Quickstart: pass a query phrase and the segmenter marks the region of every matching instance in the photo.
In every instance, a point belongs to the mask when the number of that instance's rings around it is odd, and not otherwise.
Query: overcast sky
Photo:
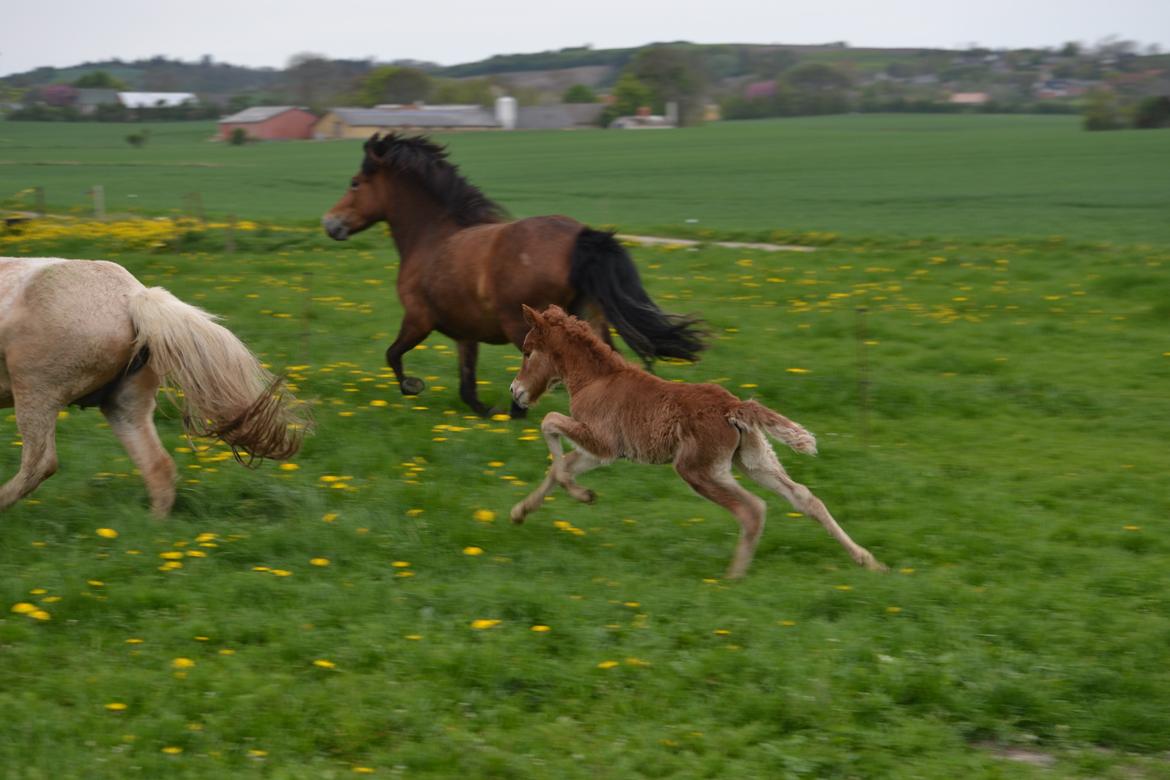
[[[667,3],[625,0],[332,0],[0,0],[0,76],[44,66],[65,66],[113,58],[129,60],[159,55],[191,61],[208,54],[221,63],[282,68],[296,52],[317,52],[333,58],[418,59],[447,65],[478,60],[496,54],[521,53],[585,45],[601,48],[637,46],[656,41],[684,40],[706,43],[819,43],[842,40],[853,46],[958,48],[974,44],[991,48],[1058,46],[1069,40],[1093,44],[1110,35],[1170,50],[1170,0],[808,0],[671,0]]]

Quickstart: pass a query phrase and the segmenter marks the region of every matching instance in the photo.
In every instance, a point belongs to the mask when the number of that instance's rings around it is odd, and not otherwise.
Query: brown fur
[[[815,453],[815,439],[799,425],[755,401],[742,401],[719,385],[671,383],[649,374],[628,363],[597,338],[589,326],[553,305],[542,314],[524,306],[524,315],[531,328],[523,343],[524,363],[512,386],[513,397],[524,407],[536,401],[554,381],[563,381],[570,396],[571,417],[554,412],[545,417],[541,429],[554,460],[542,485],[512,509],[512,520],[522,522],[559,483],[577,500],[593,501],[593,493],[577,485],[574,478],[586,470],[623,458],[642,463],[673,463],[678,473],[698,494],[727,508],[741,523],[741,535],[727,577],[741,577],[746,572],[763,529],[765,510],[764,502],[740,486],[731,475],[732,463],[754,480],[790,501],[796,508],[818,521],[847,549],[855,562],[872,569],[885,569],[867,550],[855,544],[834,520],[822,502],[788,476],[765,437],[766,433],[802,452]],[[565,455],[560,439],[569,440],[576,449]]]
[[[281,392],[281,381],[267,372],[241,342],[206,313],[182,302],[161,288],[147,289],[120,265],[103,261],[21,258],[0,258],[0,406],[14,406],[22,441],[20,471],[0,488],[0,511],[29,493],[56,471],[55,426],[58,412],[72,401],[100,398],[101,410],[143,476],[155,514],[167,515],[175,499],[175,465],[158,438],[153,419],[157,392],[164,378],[183,392],[179,403],[188,432],[219,437],[250,457],[288,458],[295,454],[309,422],[290,396]],[[140,369],[129,375],[126,370],[137,354],[149,356]]]
[[[477,399],[476,368],[479,343],[521,345],[528,328],[521,314],[522,304],[543,308],[552,304],[589,315],[598,334],[607,341],[610,335],[597,302],[589,299],[570,283],[574,249],[587,226],[567,216],[553,215],[506,221],[503,210],[458,174],[458,169],[446,161],[446,151],[425,139],[389,135],[368,140],[361,170],[353,177],[349,191],[322,217],[325,230],[333,239],[342,240],[383,220],[388,224],[400,258],[396,287],[404,312],[399,332],[385,354],[404,395],[416,395],[426,387],[421,379],[404,374],[403,356],[436,330],[457,341],[460,359],[460,397],[479,414],[494,412]],[[674,327],[687,331],[690,322],[678,317]],[[521,416],[524,411],[513,405],[512,415]]]

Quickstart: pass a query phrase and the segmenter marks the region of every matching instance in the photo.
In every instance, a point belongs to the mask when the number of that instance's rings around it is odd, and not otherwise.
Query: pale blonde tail
[[[264,369],[247,347],[228,330],[215,322],[215,316],[183,302],[163,288],[146,288],[132,297],[128,305],[136,333],[136,350],[147,349],[149,367],[169,384],[183,391],[178,402],[183,414],[185,428],[192,434],[218,438],[250,457],[286,459],[296,454],[310,422],[302,407],[283,387],[283,380]]]
[[[729,422],[742,430],[757,429],[782,442],[798,452],[814,455],[818,452],[815,438],[811,433],[795,422],[755,401],[746,401],[728,415]]]

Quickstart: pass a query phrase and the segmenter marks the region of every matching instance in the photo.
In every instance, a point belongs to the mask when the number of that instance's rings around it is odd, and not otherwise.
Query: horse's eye
[[[350,187],[351,190],[356,190],[359,186],[359,181],[356,178],[352,179],[351,178]]]

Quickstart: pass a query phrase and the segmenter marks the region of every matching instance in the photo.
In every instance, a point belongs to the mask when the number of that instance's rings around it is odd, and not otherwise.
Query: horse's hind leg
[[[753,480],[789,501],[796,509],[819,522],[847,551],[856,563],[870,570],[881,571],[888,570],[869,551],[854,542],[835,520],[821,500],[814,495],[807,487],[791,479],[779,461],[769,442],[757,431],[749,431],[742,434],[740,447],[735,456],[736,465]]]
[[[473,340],[462,340],[457,342],[460,367],[460,397],[475,413],[482,417],[489,417],[493,411],[479,400],[477,390],[476,369],[479,343]]]
[[[58,463],[55,447],[55,431],[57,414],[62,406],[54,400],[18,392],[14,394],[16,421],[22,438],[21,461],[18,473],[0,487],[0,510],[4,510],[31,492],[45,480],[56,472]]]
[[[421,393],[425,388],[425,384],[421,378],[405,375],[403,369],[402,356],[423,341],[431,331],[430,327],[408,313],[404,318],[401,324],[399,333],[395,340],[386,351],[386,359],[387,363],[394,373],[403,395],[411,396]]]
[[[175,497],[176,468],[173,460],[162,445],[154,425],[155,398],[159,384],[158,377],[147,367],[125,380],[101,408],[114,432],[141,473],[151,500],[151,510],[157,517],[164,517],[171,511]]]
[[[762,500],[739,485],[730,473],[730,458],[709,452],[708,448],[696,444],[681,451],[675,461],[676,471],[699,495],[722,506],[734,515],[741,525],[741,531],[732,561],[725,577],[731,579],[743,577],[751,563],[765,524],[766,506]]]

